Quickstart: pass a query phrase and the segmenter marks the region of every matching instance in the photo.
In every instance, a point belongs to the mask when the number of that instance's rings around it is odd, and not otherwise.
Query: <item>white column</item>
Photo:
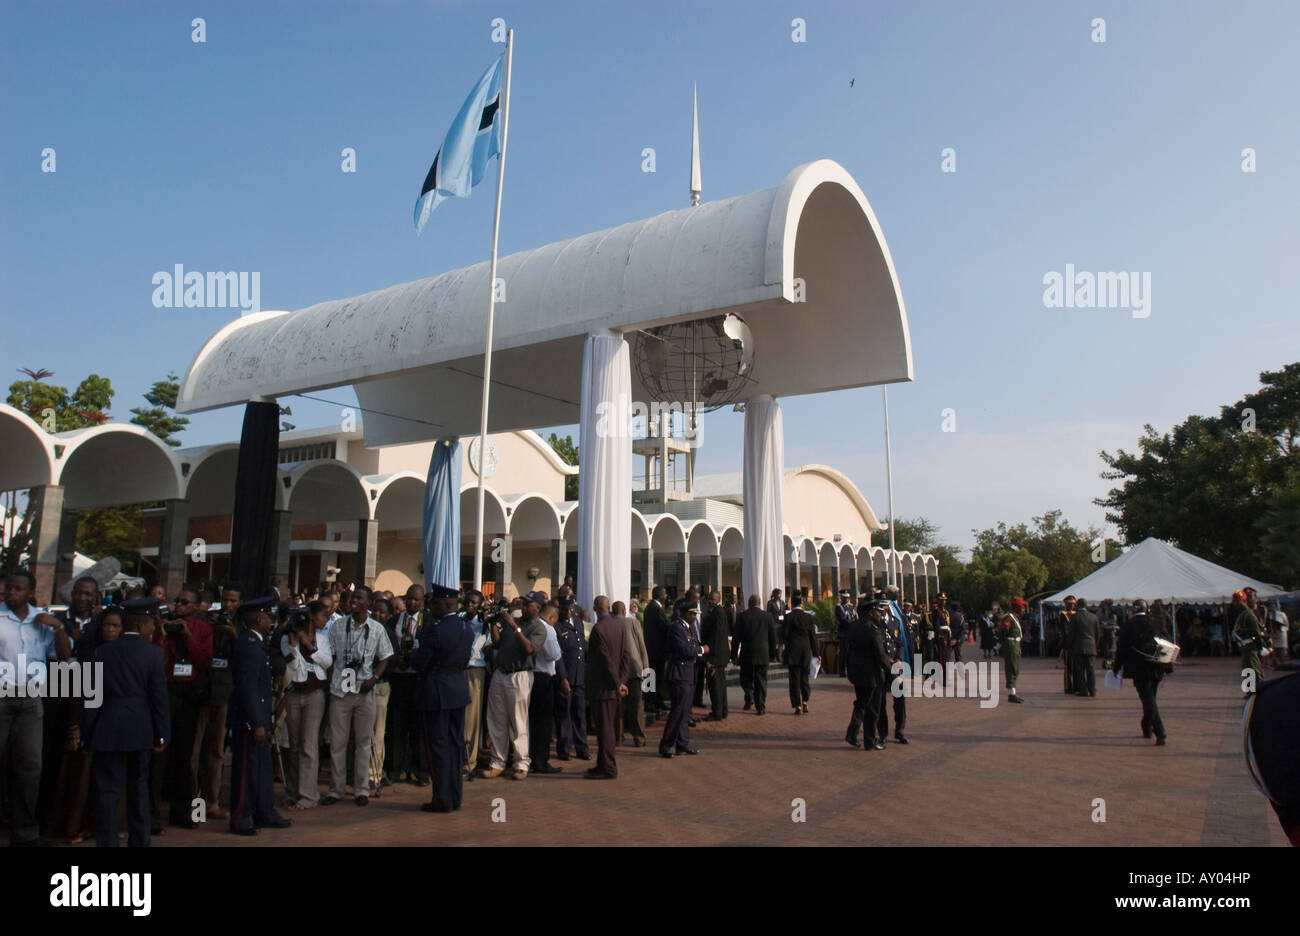
[[[742,563],[743,592],[745,596],[756,594],[765,602],[772,590],[785,585],[785,557],[783,553],[783,517],[782,490],[784,474],[783,425],[779,404],[769,395],[760,395],[746,402],[745,414],[743,460],[743,493],[744,537]],[[796,589],[798,567],[796,563]]]
[[[606,594],[611,602],[630,598],[632,479],[630,352],[622,336],[612,333],[589,334],[584,347],[580,404],[580,471],[577,587],[580,606],[590,609],[595,595]]]

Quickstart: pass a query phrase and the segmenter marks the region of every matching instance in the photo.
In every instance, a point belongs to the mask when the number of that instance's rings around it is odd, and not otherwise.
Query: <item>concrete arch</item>
[[[57,481],[65,489],[65,506],[72,509],[183,498],[185,486],[179,462],[171,448],[143,427],[127,424],[109,423],[103,425],[56,434],[53,438],[54,446],[64,446]]]
[[[632,513],[632,524],[631,547],[635,550],[649,548],[651,540],[649,528],[644,516],[634,507]]]
[[[687,535],[687,551],[692,556],[719,556],[719,539],[718,534],[706,520],[697,520],[690,525]]]
[[[565,524],[553,502],[538,493],[530,492],[511,499],[509,506],[508,531],[516,541],[549,541],[563,538]]]
[[[657,555],[665,555],[687,552],[687,533],[678,518],[672,514],[660,514],[653,518],[652,536],[652,547]],[[648,524],[652,518],[647,518]]]
[[[282,509],[290,510],[296,523],[324,523],[352,519],[373,519],[370,489],[361,475],[348,463],[331,459],[309,461],[289,472],[281,472]]]
[[[180,452],[182,468],[185,473],[185,493],[191,516],[229,515],[233,513],[239,447],[237,442],[208,447],[191,458]],[[282,482],[277,488],[277,501],[283,497],[284,490]]]
[[[380,534],[404,534],[418,538],[422,536],[424,503],[427,485],[427,480],[414,472],[401,472],[379,478],[367,478],[371,490],[375,495],[373,506],[373,519],[377,521]]]
[[[6,404],[0,404],[0,450],[6,454],[0,462],[0,490],[13,490],[31,488],[54,483],[57,473],[53,437],[22,411]]]
[[[497,492],[489,485],[484,485],[484,531],[486,540],[492,535],[501,535],[508,531],[508,521],[506,505]],[[460,496],[461,500],[461,538],[472,543],[476,535],[478,485],[474,482],[462,485]],[[490,552],[489,545],[485,542],[485,556]]]
[[[720,546],[721,554],[724,559],[743,559],[743,547],[744,541],[743,532],[737,527],[733,525],[728,525],[723,529]]]

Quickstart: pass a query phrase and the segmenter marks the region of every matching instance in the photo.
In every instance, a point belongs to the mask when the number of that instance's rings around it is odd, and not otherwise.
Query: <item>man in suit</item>
[[[597,619],[590,636],[587,681],[598,742],[597,763],[584,775],[589,779],[614,779],[618,776],[615,753],[620,711],[620,701],[628,695],[627,683],[631,666],[624,638],[623,625],[611,612],[608,597],[601,595],[593,600],[593,612]]]
[[[170,719],[163,650],[140,636],[140,621],[156,612],[158,600],[148,597],[125,602],[122,638],[102,644],[95,650],[95,662],[102,666],[103,696],[100,708],[83,707],[82,745],[92,752],[95,799],[96,844],[101,847],[117,847],[117,808],[125,783],[129,832],[128,843],[130,847],[149,847],[151,826],[149,781],[151,755],[162,751],[170,739]]]
[[[723,721],[728,715],[726,688],[726,669],[730,659],[730,623],[719,591],[713,591],[709,596],[709,607],[703,627],[702,640],[711,649],[706,656],[706,676],[712,711],[706,720]]]
[[[791,598],[792,608],[786,613],[781,631],[784,647],[784,660],[789,672],[789,692],[794,714],[799,715],[807,712],[810,693],[809,669],[815,652],[815,621],[802,607],[802,595],[796,591]]]
[[[410,662],[415,650],[415,639],[424,620],[425,590],[419,583],[408,587],[405,598],[406,610],[395,619],[394,630],[398,641],[393,645],[395,655],[386,671],[390,684],[387,732],[386,769],[390,785],[402,779],[419,786],[428,785],[427,751],[422,738],[419,714],[414,707],[414,694],[418,676]],[[471,771],[476,765],[479,738],[475,736],[471,738]],[[483,693],[484,677],[476,674],[472,679],[477,685],[480,701]],[[403,775],[409,758],[410,768]]]
[[[1133,613],[1119,630],[1116,660],[1111,669],[1132,680],[1143,707],[1141,728],[1144,738],[1150,739],[1154,733],[1157,747],[1166,745],[1166,733],[1158,708],[1156,697],[1159,683],[1163,677],[1163,668],[1145,656],[1154,652],[1158,625],[1147,613],[1147,604],[1142,598],[1133,602]]]
[[[1059,653],[1059,659],[1064,669],[1063,684],[1063,691],[1067,694],[1073,693],[1075,689],[1074,676],[1074,662],[1070,653],[1073,630],[1073,619],[1077,612],[1076,608],[1077,604],[1075,596],[1069,595],[1063,601],[1064,606],[1059,616],[1058,623],[1061,638]]]
[[[647,710],[659,713],[665,709],[664,696],[666,692],[666,667],[668,656],[668,644],[669,622],[665,608],[666,591],[661,585],[653,588],[651,601],[646,605],[643,615],[643,631],[649,660],[648,664],[655,674],[654,691],[646,694],[646,702]]]
[[[473,653],[477,629],[457,612],[457,589],[432,584],[426,594],[431,604],[418,637],[418,646],[411,659],[411,665],[418,675],[414,699],[415,709],[421,713],[432,776],[432,801],[421,806],[425,812],[451,812],[460,808],[462,800],[465,747],[465,711],[471,701],[466,671]]]
[[[635,617],[627,614],[624,602],[618,601],[612,605],[613,615],[620,620],[624,631],[624,640],[630,663],[629,675],[626,681],[628,692],[621,704],[622,715],[618,735],[618,742],[622,745],[625,732],[631,736],[634,747],[642,747],[646,745],[642,691],[641,686],[642,674],[647,665],[647,653],[641,626]]]
[[[1097,654],[1101,636],[1100,620],[1089,610],[1084,599],[1077,599],[1077,610],[1072,618],[1069,639],[1069,651],[1073,669],[1073,683],[1075,694],[1079,696],[1096,696],[1095,677],[1093,658]]]
[[[968,636],[968,627],[960,603],[955,601],[950,603],[951,651],[951,659],[959,664],[962,660],[962,650]]]
[[[757,715],[764,715],[766,708],[768,663],[774,658],[778,639],[775,618],[761,607],[759,595],[750,595],[747,609],[738,616],[732,651],[733,657],[739,664],[742,687],[745,693],[745,710],[754,707]]]
[[[778,644],[772,647],[774,656],[780,651],[779,642],[784,616],[787,610],[787,606],[781,588],[774,588],[768,601],[766,607],[767,612],[772,616],[778,627]]]
[[[690,745],[689,737],[691,697],[693,696],[696,662],[708,649],[702,645],[696,624],[697,608],[693,600],[688,597],[678,601],[675,607],[676,615],[669,632],[669,645],[670,655],[667,670],[671,694],[672,706],[659,746],[660,755],[669,759],[676,754],[696,755],[700,751]]]
[[[838,643],[841,648],[845,648],[848,632],[852,621],[858,617],[858,613],[851,600],[851,591],[843,588],[839,593],[839,602],[834,609]],[[840,656],[840,670],[842,676],[847,673],[847,654],[842,650]]]
[[[591,760],[587,738],[586,671],[589,647],[582,623],[572,602],[566,599],[560,599],[558,619],[555,628],[561,652],[561,658],[570,689],[569,695],[556,699],[556,755],[558,760],[569,761],[571,748],[580,760]]]
[[[859,731],[864,732],[863,747],[866,751],[885,749],[884,737],[877,732],[882,698],[881,686],[887,683],[890,664],[882,639],[883,621],[890,610],[888,600],[872,601],[865,618],[861,614],[849,625],[845,647],[848,678],[855,690],[855,702],[845,741],[857,748]]]
[[[266,597],[244,602],[238,610],[242,625],[234,647],[232,663],[233,690],[229,701],[228,720],[232,733],[231,801],[230,820],[232,833],[254,836],[260,827],[283,828],[293,824],[275,811],[271,760],[272,700],[272,676],[270,659],[266,641],[271,628],[269,613],[274,599]]]

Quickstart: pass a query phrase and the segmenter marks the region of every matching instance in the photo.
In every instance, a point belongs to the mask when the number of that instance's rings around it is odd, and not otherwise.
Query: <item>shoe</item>
[[[756,709],[756,715],[760,716],[765,714],[765,708],[760,707]]]
[[[503,768],[488,767],[479,770],[479,776],[482,778],[489,779],[498,777],[502,775],[504,771]]]
[[[793,709],[793,714],[797,716],[802,714],[802,709],[797,707]]]
[[[212,806],[207,812],[207,820],[223,820],[229,818],[229,811],[218,806]]]
[[[1016,695],[1011,695],[1008,699],[1009,702],[1020,704],[1022,703],[1022,699]]]
[[[638,748],[646,746],[646,742],[645,738],[634,738],[633,741],[633,746]]]
[[[161,823],[156,822],[151,825],[151,836],[155,837],[163,835],[165,830]]]
[[[376,784],[373,790],[370,794],[371,798],[377,799],[381,797],[382,788],[382,784]]]
[[[1153,736],[1152,732],[1148,729],[1144,729],[1142,733],[1145,740],[1146,739],[1150,740]]]
[[[583,774],[586,779],[599,780],[611,780],[616,779],[616,776],[607,773],[603,771],[588,771]]]
[[[258,834],[258,829],[254,827],[247,827],[249,828],[237,829],[232,829],[232,833],[243,836],[254,836]]]
[[[409,784],[415,784],[416,780],[413,774],[407,773],[402,781]]]
[[[549,775],[559,774],[563,772],[562,768],[552,765],[547,765],[539,767],[533,767],[531,772]]]
[[[566,762],[570,760],[570,756],[566,753],[562,754],[557,754],[556,759],[560,761]]]
[[[526,779],[528,775],[528,771],[516,768],[508,774],[509,779],[519,781]]]
[[[1155,746],[1166,746],[1166,740],[1165,736],[1160,736],[1156,738]]]
[[[698,723],[698,719],[691,717],[689,720],[689,727],[695,727]]]
[[[809,706],[805,701],[802,705],[802,712],[806,714],[809,713]]]
[[[856,748],[860,746],[860,744],[858,740],[850,734],[846,734],[845,739],[846,743],[850,744],[852,747]]]
[[[886,746],[883,740],[878,739],[873,746],[875,750],[884,750]]]
[[[705,721],[714,722],[722,721],[725,716],[720,716],[712,714],[706,716]]]
[[[578,759],[585,761],[590,761],[592,758],[590,752],[582,752],[575,755]]]
[[[664,751],[659,751],[659,756],[670,759],[674,757],[673,752],[669,751]]]
[[[381,777],[380,785],[383,787],[388,787],[392,785],[392,778],[386,774]]]
[[[273,820],[260,824],[257,828],[271,828],[278,829],[287,828],[293,825],[293,821],[284,817],[276,816]]]
[[[320,800],[320,806],[328,806],[336,804],[340,801],[341,797],[331,794],[329,794]]]
[[[364,794],[360,794],[355,797],[354,802],[357,806],[365,806],[368,804],[369,800],[368,796]]]
[[[418,787],[428,787],[432,781],[427,777],[420,777],[416,779],[415,784]]]
[[[746,700],[743,707],[743,711],[749,711],[753,706],[752,701]]]
[[[424,803],[420,806],[421,811],[432,813],[447,813],[452,812],[450,808],[441,807],[432,802]]]
[[[909,741],[902,735],[896,733],[895,738],[896,742],[903,745],[909,744]]]
[[[1095,697],[1096,695],[1096,691],[1094,690],[1095,691],[1090,691],[1088,694],[1089,697]]]
[[[700,754],[700,750],[692,747],[685,748],[678,748],[675,753],[682,755],[696,755]]]

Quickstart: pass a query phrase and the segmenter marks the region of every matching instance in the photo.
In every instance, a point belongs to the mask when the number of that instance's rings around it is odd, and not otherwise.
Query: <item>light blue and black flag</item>
[[[500,111],[504,54],[489,67],[478,81],[453,122],[426,178],[414,209],[414,219],[417,233],[421,231],[432,211],[440,201],[452,196],[469,197],[471,188],[480,182],[491,157],[500,153],[503,129]]]

